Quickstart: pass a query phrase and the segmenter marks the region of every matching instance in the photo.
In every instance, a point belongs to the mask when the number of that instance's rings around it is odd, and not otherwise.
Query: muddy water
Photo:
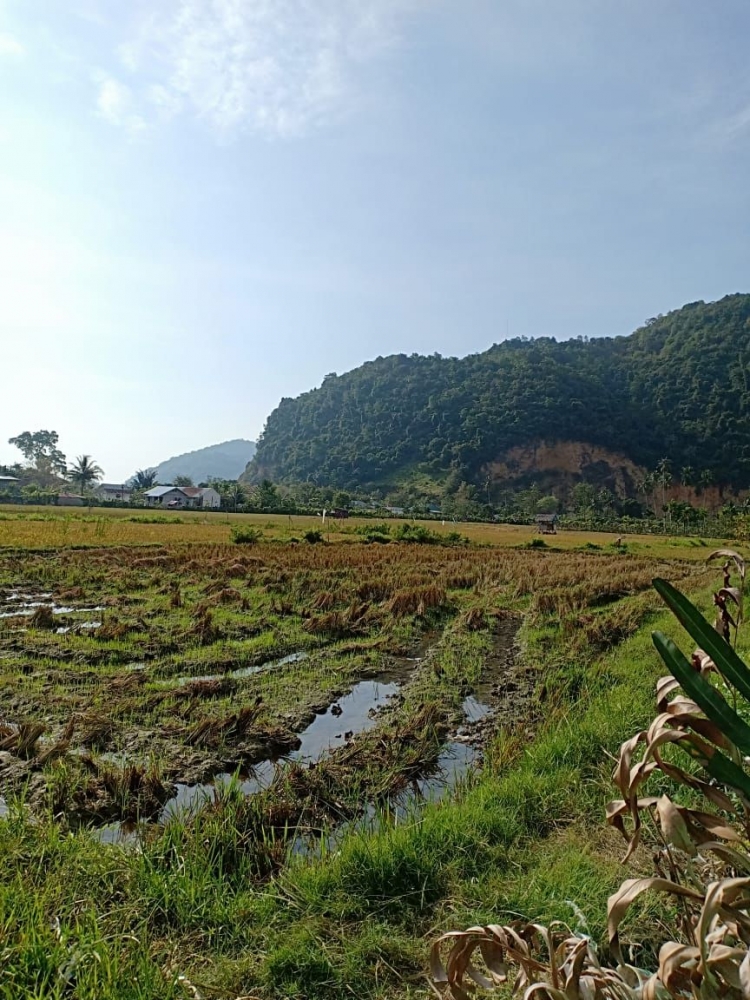
[[[505,716],[504,678],[513,677],[515,636],[518,626],[517,621],[508,621],[500,631],[500,640],[488,661],[488,672],[479,691],[465,698],[462,704],[464,725],[444,747],[431,774],[415,782],[412,787],[388,805],[388,812],[395,819],[414,815],[427,802],[439,801],[481,764],[480,742],[485,722],[490,716],[501,718]],[[398,681],[390,677],[359,681],[349,693],[316,717],[300,735],[300,748],[285,758],[311,764],[348,739],[373,727],[378,720],[378,711],[394,696],[422,657],[399,657],[393,664],[401,667]],[[233,776],[225,772],[208,783],[177,786],[177,795],[166,804],[160,817],[161,823],[181,812],[193,810],[212,798],[217,787],[226,786]],[[369,804],[361,818],[338,828],[323,843],[301,842],[292,848],[304,852],[325,850],[338,840],[345,830],[380,821],[381,812]],[[239,787],[244,794],[251,795],[269,786],[276,773],[277,761],[267,759],[242,779]],[[307,653],[299,652],[280,660],[218,676],[241,676],[305,658]],[[132,835],[118,823],[99,831],[98,838],[106,842],[127,841]],[[197,678],[189,677],[180,680],[187,683]],[[507,687],[516,690],[515,683],[508,683]]]
[[[178,783],[176,795],[165,804],[158,821],[163,822],[180,813],[197,809],[206,802],[212,801],[215,789],[227,786],[234,777],[232,773],[225,772],[218,775],[210,782],[189,785]],[[273,779],[276,767],[276,761],[266,760],[254,767],[251,774],[239,779],[239,790],[246,795],[251,795],[268,787]]]
[[[102,625],[102,621],[92,621],[88,622],[78,623],[72,626],[59,627],[55,629],[55,634],[66,634],[77,629],[84,630],[90,630],[98,628]]]
[[[37,609],[44,607],[49,608],[53,615],[63,615],[75,613],[90,613],[104,610],[103,606],[80,608],[58,605],[51,600],[52,593],[42,593],[34,595],[18,592],[13,592],[5,597],[3,609],[0,613],[0,618],[21,617],[31,617]]]
[[[376,713],[399,689],[399,683],[367,680],[358,683],[349,694],[343,697],[315,719],[300,735],[301,745],[284,759],[308,763],[317,761],[328,751],[346,740],[371,728],[377,722]],[[191,785],[177,784],[177,795],[165,805],[159,820],[164,821],[182,811],[191,810],[212,799],[214,788],[228,784],[234,775],[222,772],[210,782]],[[253,768],[252,773],[240,781],[240,790],[245,794],[250,795],[267,788],[273,779],[277,761],[267,760]]]
[[[385,682],[374,680],[359,681],[348,695],[344,696],[325,713],[316,717],[314,721],[300,734],[301,747],[290,755],[291,759],[310,761],[316,761],[329,749],[344,742],[348,738],[366,731],[376,724],[376,711],[398,692],[400,685],[395,682]]]
[[[492,707],[488,704],[479,700],[476,696],[471,695],[463,700],[462,709],[467,721],[471,723],[480,721],[487,717],[492,711]]]
[[[219,674],[184,676],[177,677],[177,684],[184,685],[197,681],[210,681],[231,678],[237,679],[254,675],[261,672],[304,660],[309,657],[309,653],[305,651],[297,651],[277,660],[267,661],[259,665],[249,666]]]

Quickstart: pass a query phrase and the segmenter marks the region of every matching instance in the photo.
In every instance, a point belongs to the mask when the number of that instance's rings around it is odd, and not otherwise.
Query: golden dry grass
[[[255,514],[209,513],[194,511],[171,513],[130,509],[25,507],[0,506],[0,546],[36,549],[76,547],[131,546],[177,543],[222,544],[230,541],[233,525],[259,527],[265,540],[285,541],[302,538],[307,531],[321,528],[321,518],[313,516]],[[457,531],[473,543],[505,547],[519,547],[538,537],[533,526],[462,522],[416,521],[432,532],[442,536]],[[628,551],[641,555],[702,560],[707,552],[723,543],[726,539],[704,539],[702,545],[697,539],[666,536],[633,534],[622,537]],[[544,540],[550,548],[567,550],[587,546],[610,547],[617,536],[610,532],[562,531]],[[374,524],[371,519],[351,518],[344,521],[326,521],[323,537],[328,541],[362,541],[356,528]],[[402,522],[394,518],[393,527]]]

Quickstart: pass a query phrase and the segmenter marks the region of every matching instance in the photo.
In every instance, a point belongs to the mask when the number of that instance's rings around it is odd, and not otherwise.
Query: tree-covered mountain
[[[481,482],[489,470],[508,469],[507,459],[514,449],[575,441],[613,454],[640,468],[653,468],[666,456],[677,470],[684,468],[713,481],[743,487],[750,485],[750,295],[735,294],[714,303],[697,302],[657,318],[627,337],[557,341],[552,338],[508,340],[464,359],[409,355],[381,357],[341,376],[327,375],[321,386],[294,399],[285,398],[270,415],[244,479],[267,477],[282,482],[318,481],[347,488],[386,484],[416,474]]]
[[[256,443],[243,439],[236,439],[203,448],[171,458],[159,464],[156,470],[156,482],[165,484],[173,482],[176,477],[186,477],[197,483],[211,479],[237,480],[255,453]]]

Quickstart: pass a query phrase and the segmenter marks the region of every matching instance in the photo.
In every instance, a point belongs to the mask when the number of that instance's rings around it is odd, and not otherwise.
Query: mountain
[[[218,444],[206,447],[171,458],[161,463],[157,468],[157,482],[167,484],[172,482],[176,476],[189,476],[195,484],[212,479],[237,480],[255,453],[256,446],[254,442],[243,439],[235,439]]]
[[[265,476],[280,482],[316,481],[349,489],[421,481],[446,484],[452,481],[522,483],[565,476],[630,489],[633,478],[668,457],[675,473],[739,487],[750,486],[750,295],[735,294],[713,303],[697,302],[651,320],[628,337],[557,341],[553,338],[508,340],[464,359],[411,355],[381,357],[343,375],[327,375],[321,386],[296,398],[284,398],[270,416],[244,478],[252,481]]]

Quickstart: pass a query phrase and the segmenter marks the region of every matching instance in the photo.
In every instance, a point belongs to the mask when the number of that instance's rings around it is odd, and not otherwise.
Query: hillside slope
[[[553,448],[562,441],[610,455],[628,469],[651,468],[667,456],[677,471],[684,467],[710,474],[715,481],[744,487],[750,484],[750,295],[736,294],[715,303],[694,303],[654,320],[627,337],[557,342],[551,338],[507,341],[463,359],[398,355],[379,358],[341,376],[328,375],[321,386],[294,399],[283,399],[270,416],[244,478],[268,477],[285,482],[316,480],[350,488],[392,482],[420,470],[440,478],[455,472],[475,481],[489,473],[499,479],[513,479],[513,449]],[[533,462],[522,470],[526,476],[535,472]]]
[[[157,481],[161,483],[171,483],[177,475],[190,477],[194,483],[215,479],[236,480],[254,455],[256,446],[254,442],[243,439],[235,439],[173,457],[161,463],[157,468]]]

